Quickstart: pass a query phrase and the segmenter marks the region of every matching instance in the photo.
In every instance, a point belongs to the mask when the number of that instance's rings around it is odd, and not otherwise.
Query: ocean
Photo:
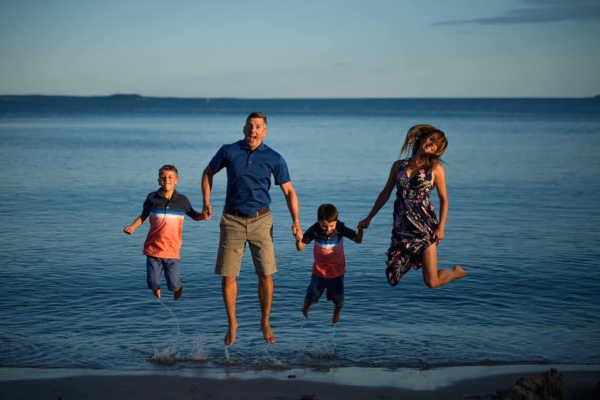
[[[67,369],[134,371],[251,371],[300,369],[323,370],[345,367],[424,370],[439,367],[527,364],[600,364],[600,202],[600,99],[364,99],[274,100],[149,98],[138,96],[84,97],[4,96],[0,98],[0,131],[2,167],[0,203],[0,252],[8,257],[0,271],[3,292],[0,298],[0,368]],[[122,232],[140,213],[146,194],[157,189],[158,167],[173,163],[179,170],[179,191],[188,197],[196,209],[202,209],[201,171],[221,145],[239,140],[247,114],[262,110],[269,118],[269,132],[264,142],[285,156],[299,199],[303,229],[315,222],[318,205],[329,201],[338,207],[341,221],[352,228],[367,215],[398,156],[408,128],[418,123],[431,123],[445,132],[450,144],[444,157],[450,206],[445,239],[437,250],[440,269],[460,263],[470,275],[434,291],[423,284],[421,271],[411,271],[397,287],[388,286],[385,276],[385,253],[390,242],[392,198],[373,220],[361,245],[347,241],[346,303],[337,326],[331,324],[333,306],[322,297],[306,321],[300,311],[311,274],[312,248],[298,253],[291,232],[291,220],[282,193],[275,184],[271,189],[277,268],[271,324],[278,342],[267,346],[262,339],[256,281],[249,251],[245,256],[239,281],[237,342],[226,349],[222,343],[227,327],[219,277],[213,273],[219,234],[219,220],[225,197],[226,173],[215,175],[212,200],[216,213],[211,221],[185,221],[182,254],[183,297],[176,303],[165,289],[160,303],[146,286],[143,247],[148,221],[129,237]]]

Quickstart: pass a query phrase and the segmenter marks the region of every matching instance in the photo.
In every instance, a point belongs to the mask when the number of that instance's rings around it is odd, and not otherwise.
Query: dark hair
[[[317,213],[319,222],[323,220],[329,222],[333,222],[338,220],[338,211],[336,207],[332,204],[326,203],[321,205],[318,209]]]
[[[447,148],[448,142],[444,132],[431,125],[423,124],[413,126],[409,129],[404,143],[401,150],[400,156],[402,157],[402,154],[407,154],[411,151],[411,156],[414,156],[420,148],[424,139],[425,141],[429,136],[438,135],[437,144],[437,149],[435,153],[424,157],[417,161],[417,165],[426,165],[433,169],[438,163],[442,163],[441,157]]]
[[[173,171],[178,177],[178,171],[176,167],[172,165],[163,165],[159,170],[159,174],[164,171]]]
[[[267,125],[267,119],[266,115],[261,112],[253,112],[249,114],[246,120],[247,123],[250,119],[257,118],[263,119],[265,125]]]

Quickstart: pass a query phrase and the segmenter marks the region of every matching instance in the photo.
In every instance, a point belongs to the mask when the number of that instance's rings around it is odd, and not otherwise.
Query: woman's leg
[[[423,278],[427,287],[434,289],[445,285],[456,279],[462,279],[467,275],[467,271],[463,270],[459,265],[455,265],[453,270],[443,269],[438,270],[437,261],[437,246],[434,244],[428,247],[424,252],[422,262]]]

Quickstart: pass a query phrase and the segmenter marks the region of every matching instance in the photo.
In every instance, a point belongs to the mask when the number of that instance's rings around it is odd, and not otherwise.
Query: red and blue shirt
[[[194,210],[186,196],[174,191],[170,199],[166,198],[161,190],[149,194],[145,200],[141,217],[143,221],[149,218],[150,228],[145,241],[143,254],[153,257],[160,258],[168,258],[179,259],[182,242],[182,233],[184,217],[186,215],[192,218],[202,214]]]
[[[313,239],[315,243],[313,251],[314,259],[312,273],[323,278],[336,278],[345,274],[345,256],[343,244],[343,238],[346,237],[352,240],[357,234],[354,230],[347,228],[343,222],[338,221],[336,228],[330,235],[326,235],[322,230],[318,222],[306,230],[303,236],[302,243],[309,244]]]

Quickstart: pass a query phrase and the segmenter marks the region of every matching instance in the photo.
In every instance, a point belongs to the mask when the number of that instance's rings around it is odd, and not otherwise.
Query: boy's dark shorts
[[[181,287],[182,281],[180,274],[180,259],[157,258],[151,256],[147,256],[147,284],[150,289],[154,291],[160,288],[161,284],[161,276],[164,271],[168,289],[173,292],[177,291]]]
[[[344,305],[344,275],[334,278],[325,278],[312,274],[311,281],[306,291],[305,304],[313,305],[317,303],[319,299],[322,295],[325,289],[327,290],[327,300],[333,301],[334,305],[340,307]]]

